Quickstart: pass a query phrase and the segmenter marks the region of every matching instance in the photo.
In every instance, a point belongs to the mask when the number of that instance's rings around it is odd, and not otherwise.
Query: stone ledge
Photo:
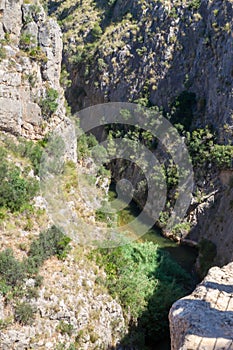
[[[205,278],[196,288],[191,295],[181,299],[174,303],[170,311],[169,315],[171,339],[171,350],[216,350],[220,349],[233,350],[233,262],[221,268],[215,267],[211,268]]]

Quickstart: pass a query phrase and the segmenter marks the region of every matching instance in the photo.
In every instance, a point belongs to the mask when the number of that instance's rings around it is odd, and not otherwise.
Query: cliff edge
[[[171,349],[174,350],[197,350],[225,349],[229,350],[233,349],[233,263],[231,263],[221,268],[215,267],[211,268],[205,278],[196,288],[191,295],[183,298],[174,303],[170,311],[169,315],[171,339]]]

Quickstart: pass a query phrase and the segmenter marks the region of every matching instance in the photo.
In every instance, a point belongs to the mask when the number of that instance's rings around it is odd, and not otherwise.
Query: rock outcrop
[[[43,7],[38,4],[24,4],[22,0],[18,1],[5,0],[0,2],[0,36],[1,42],[0,47],[1,51],[0,66],[0,128],[6,131],[33,139],[41,138],[48,130],[48,124],[55,125],[65,117],[65,113],[63,93],[59,83],[62,54],[62,38],[61,31],[56,21],[46,17]],[[57,107],[54,111],[53,117],[47,114],[44,107],[48,101],[48,91],[57,91]]]
[[[0,130],[5,135],[12,134],[34,140],[43,138],[45,134],[55,129],[67,141],[65,153],[67,157],[76,160],[76,139],[72,123],[66,116],[63,88],[59,85],[62,55],[62,36],[60,28],[55,20],[47,17],[43,8],[38,2],[27,3],[23,1],[0,0]],[[117,344],[126,331],[126,327],[122,309],[119,303],[110,296],[106,288],[98,284],[99,275],[104,280],[105,274],[99,270],[98,266],[87,259],[82,249],[76,249],[65,262],[60,261],[55,258],[47,262],[40,271],[44,278],[43,286],[31,297],[24,296],[22,301],[31,304],[35,317],[32,323],[26,325],[16,321],[14,317],[15,299],[7,303],[1,284],[0,293],[0,348],[4,350],[23,349],[69,349],[74,348],[74,344],[82,349],[107,348]],[[9,227],[4,220],[0,222],[1,240],[1,251],[8,247],[12,248],[21,259],[26,255],[16,245],[25,246],[29,234],[33,237],[52,223],[39,204],[40,220],[34,227],[35,216],[32,214],[30,219],[33,224],[26,227],[25,220],[22,213],[18,213],[16,225],[10,212],[6,220]],[[25,282],[24,286],[36,290],[36,281],[32,278]],[[23,172],[24,166],[12,154],[8,157],[21,166]],[[12,136],[12,142],[18,141]]]
[[[214,350],[226,349],[230,350],[233,349],[233,262],[221,268],[215,267],[211,268],[203,281],[199,284],[191,295],[181,299],[173,304],[169,315],[171,339],[171,350],[185,350],[189,349],[196,350],[205,350],[216,349]]]
[[[29,348],[36,349],[56,349],[60,343],[61,349],[67,349],[75,344],[76,348],[88,350],[102,347],[105,349],[116,344],[121,338],[125,331],[125,323],[121,306],[113,299],[109,296],[107,292],[96,283],[97,276],[101,275],[96,266],[88,261],[76,247],[76,254],[81,258],[79,262],[73,254],[67,259],[65,263],[56,259],[52,259],[45,264],[41,271],[44,278],[43,287],[40,289],[38,297],[30,300],[31,305],[36,309],[36,317],[34,321],[31,325],[18,326],[14,323],[10,324],[0,331],[0,346],[2,350],[25,350]],[[0,314],[2,322],[10,318],[10,313],[9,308],[4,307],[4,300],[0,298]],[[35,281],[31,278],[26,283],[34,288]],[[61,329],[64,325],[68,326],[70,330]]]

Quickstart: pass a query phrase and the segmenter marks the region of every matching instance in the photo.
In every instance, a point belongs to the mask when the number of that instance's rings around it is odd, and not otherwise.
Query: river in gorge
[[[180,245],[177,243],[169,239],[162,236],[160,229],[155,226],[145,234],[141,237],[139,241],[145,242],[146,241],[151,241],[157,245],[160,249],[165,251],[169,253],[172,259],[175,261],[191,275],[193,290],[199,281],[199,279],[195,271],[194,266],[197,256],[197,249],[187,246]],[[131,201],[125,208],[121,210],[118,220],[119,225],[123,225],[133,220],[138,216],[141,211],[135,202]],[[156,349],[154,347],[149,350],[169,350],[170,348],[170,340],[169,336],[156,344]],[[109,196],[110,200],[114,199],[118,196],[116,195],[114,183],[110,187]]]

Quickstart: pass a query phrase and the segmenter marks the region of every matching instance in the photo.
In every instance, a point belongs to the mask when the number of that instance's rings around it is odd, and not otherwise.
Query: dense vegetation
[[[59,96],[58,91],[52,88],[47,88],[46,91],[45,97],[40,100],[39,103],[43,116],[45,119],[49,119],[57,109],[58,107],[58,103],[57,101]]]
[[[26,139],[18,137],[17,140],[10,138],[12,137],[8,137],[5,135],[1,135],[3,140],[2,152],[4,153],[0,156],[5,158],[8,154],[12,154],[12,156],[19,158],[25,158],[29,160],[30,162],[35,175],[38,175],[40,166],[41,156],[42,158],[43,149],[46,145],[48,140],[48,136],[44,137],[45,138],[41,140],[36,142],[26,140]]]
[[[142,349],[145,345],[162,338],[168,334],[168,311],[174,301],[183,296],[190,290],[190,277],[178,264],[171,259],[169,255],[159,249],[156,245],[151,242],[140,243],[135,242],[123,246],[112,249],[100,249],[91,254],[91,258],[95,255],[96,262],[104,268],[107,276],[106,280],[99,279],[98,283],[103,284],[107,287],[113,297],[119,299],[126,315],[131,315],[131,330],[129,336],[122,342],[136,344]]]
[[[13,212],[18,211],[27,205],[30,201],[35,195],[38,190],[38,181],[28,176],[28,170],[22,170],[12,162],[8,161],[6,156],[7,154],[4,148],[1,148],[0,151],[1,155],[0,174],[1,187],[0,188],[0,207],[4,207],[8,209]]]

